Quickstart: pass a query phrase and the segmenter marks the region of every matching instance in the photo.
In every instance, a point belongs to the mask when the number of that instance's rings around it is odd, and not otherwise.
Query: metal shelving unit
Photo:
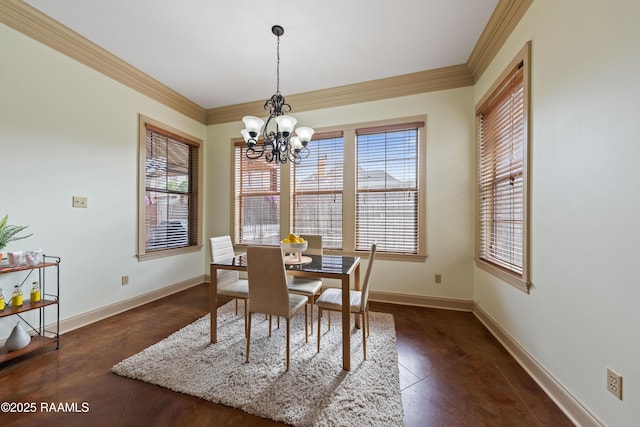
[[[57,350],[60,344],[59,321],[60,317],[59,304],[59,266],[61,259],[57,257],[44,255],[42,263],[35,265],[21,265],[13,267],[0,264],[0,275],[28,271],[27,277],[23,279],[23,284],[33,273],[37,273],[42,295],[41,300],[36,303],[26,299],[21,307],[11,307],[9,298],[4,310],[0,312],[0,318],[17,315],[29,328],[29,332],[32,337],[31,342],[24,348],[14,351],[7,351],[4,347],[0,347],[0,363],[5,362],[40,349],[46,346],[55,344]],[[47,329],[46,322],[45,307],[55,305],[56,311],[55,330]],[[55,292],[51,292],[46,283],[47,269],[54,269],[55,282]],[[34,311],[38,312],[38,324],[32,324],[25,319],[22,314]]]

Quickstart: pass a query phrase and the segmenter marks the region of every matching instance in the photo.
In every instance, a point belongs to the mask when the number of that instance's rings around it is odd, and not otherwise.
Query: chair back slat
[[[230,258],[234,258],[235,254],[232,242],[230,236],[226,235],[227,236],[219,236],[210,238],[211,256],[212,262],[215,262]]]
[[[361,293],[362,291],[361,298],[361,309],[363,312],[366,308],[368,301],[369,287],[371,270],[373,265],[376,252],[377,244],[374,242],[371,246],[369,258],[367,267],[362,288]]]
[[[289,299],[283,253],[280,247],[252,246],[247,246],[247,268],[249,283],[249,308],[250,312],[262,313],[287,317],[289,316]]]
[[[235,256],[233,245],[229,235],[224,236],[210,237],[211,261],[214,262],[218,262]],[[223,287],[227,284],[234,283],[239,280],[239,275],[238,271],[217,269],[217,279],[219,287]]]

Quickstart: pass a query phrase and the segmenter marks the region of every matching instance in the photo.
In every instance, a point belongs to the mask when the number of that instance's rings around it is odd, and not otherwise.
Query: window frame
[[[366,128],[379,128],[417,122],[425,123],[418,135],[418,157],[417,183],[418,187],[417,250],[417,254],[377,252],[375,257],[379,259],[422,262],[427,258],[426,241],[426,191],[427,185],[426,174],[427,159],[426,155],[427,149],[427,115],[420,115],[400,118],[350,124],[316,129],[317,134],[327,134],[341,132],[344,137],[342,211],[343,230],[342,234],[343,244],[341,249],[324,248],[324,254],[346,255],[366,257],[369,250],[356,250],[356,199],[357,195],[356,152],[356,130]],[[293,227],[292,191],[294,187],[291,181],[294,176],[292,164],[281,165],[281,197],[280,222],[281,236],[286,236]],[[231,186],[231,193],[234,198],[232,205],[231,226],[234,244],[241,246],[235,235],[236,226],[235,209],[235,189],[237,174],[235,170],[232,175]],[[235,152],[235,143],[244,142],[241,138],[233,138],[231,142],[232,152]],[[313,139],[310,143],[310,149],[313,150]],[[263,158],[255,161],[265,162]],[[235,163],[235,154],[231,156]]]
[[[258,240],[242,240],[243,233],[239,230],[242,226],[241,222],[236,220],[238,213],[243,213],[242,204],[242,199],[246,197],[266,197],[268,198],[277,197],[279,202],[277,219],[278,223],[279,236],[283,235],[282,226],[283,215],[282,217],[283,195],[288,192],[283,190],[283,168],[276,163],[267,163],[264,158],[250,159],[246,158],[246,144],[244,139],[233,140],[232,147],[233,170],[232,187],[232,240],[235,246],[245,246],[249,244],[259,244],[264,245],[275,244],[279,239],[274,241],[257,239]],[[238,181],[238,176],[243,177],[247,176],[243,167],[243,162],[257,162],[261,165],[265,165],[265,168],[255,168],[258,170],[268,171],[270,176],[274,170],[276,177],[269,176],[269,182],[273,183],[275,178],[275,189],[270,188],[260,191],[243,191],[243,181]],[[236,157],[239,153],[240,158]]]
[[[415,195],[410,204],[414,213],[414,226],[411,237],[415,242],[415,253],[406,249],[395,251],[386,251],[385,246],[390,239],[377,240],[379,253],[401,256],[407,255],[412,256],[419,254],[420,246],[420,190],[421,184],[419,180],[421,167],[420,158],[423,148],[420,142],[425,133],[425,121],[417,121],[383,125],[367,126],[356,129],[356,168],[359,172],[364,166],[372,163],[367,158],[367,151],[363,150],[362,161],[358,149],[361,136],[365,143],[372,143],[378,138],[384,138],[383,148],[386,156],[381,161],[385,168],[381,170],[385,175],[384,185],[379,184],[370,188],[360,188],[360,175],[356,173],[356,198],[355,202],[356,216],[355,230],[356,250],[366,251],[371,243],[361,236],[372,232],[372,227],[367,226],[366,216],[362,215],[365,211],[360,209],[361,200],[382,195],[384,200],[388,196],[396,196],[406,194]],[[411,150],[415,149],[415,166],[410,166],[415,176],[415,182],[413,186],[394,187],[393,185],[388,185],[387,175],[394,179],[388,172],[394,163],[401,161],[406,167],[407,159],[399,155],[403,153],[406,157],[405,146],[401,146],[401,150],[387,150],[388,146],[398,141],[399,133],[406,133],[401,139],[405,139],[408,133],[416,133],[409,139],[415,142],[415,147],[407,147]],[[385,213],[393,215],[395,203],[386,201],[378,206],[383,208]],[[381,234],[389,234],[389,229],[385,228]],[[394,154],[394,158],[388,158],[387,153]]]
[[[138,185],[138,223],[137,256],[140,261],[200,251],[202,247],[202,189],[203,155],[202,151],[203,141],[193,136],[148,117],[140,114],[139,119]],[[189,170],[192,189],[189,193],[195,200],[189,208],[190,228],[194,226],[196,231],[188,234],[195,236],[195,241],[191,242],[188,246],[148,251],[146,247],[146,205],[145,201],[146,193],[146,165],[147,129],[148,125],[159,133],[186,144],[197,151],[196,170]],[[198,174],[194,178],[193,174]]]
[[[503,280],[516,288],[528,293],[530,285],[530,235],[529,164],[531,145],[530,106],[530,76],[531,44],[530,40],[517,54],[483,97],[476,105],[475,111],[476,125],[475,198],[475,250],[474,259],[477,267]],[[512,253],[517,249],[521,250],[522,273],[497,261],[492,261],[490,255],[486,256],[483,246],[483,226],[487,228],[485,233],[489,233],[490,228],[496,225],[482,220],[482,198],[491,192],[483,193],[482,188],[481,166],[487,158],[483,158],[481,149],[482,139],[481,129],[482,121],[481,117],[487,110],[495,107],[499,99],[503,98],[507,91],[508,82],[517,72],[518,68],[522,68],[522,83],[523,91],[522,106],[523,110],[522,115],[522,194],[518,201],[522,203],[522,225],[521,230],[522,242],[520,248],[516,245],[509,248]],[[494,188],[502,182],[504,178],[498,178],[485,181],[486,187]],[[493,166],[498,162],[493,158],[488,158]],[[486,205],[496,206],[494,202],[490,200]]]

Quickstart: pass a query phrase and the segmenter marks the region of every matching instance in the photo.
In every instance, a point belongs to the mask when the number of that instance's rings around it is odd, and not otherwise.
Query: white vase
[[[13,329],[10,335],[7,339],[5,343],[5,348],[9,351],[13,351],[21,349],[25,347],[29,344],[31,340],[31,336],[21,327],[19,322]]]
[[[11,267],[15,267],[20,265],[23,263],[24,255],[23,251],[16,251],[12,252],[8,252],[8,260],[9,264]]]
[[[24,256],[26,262],[28,266],[34,266],[39,264],[43,262],[43,252],[42,248],[37,250],[32,250],[26,251]]]

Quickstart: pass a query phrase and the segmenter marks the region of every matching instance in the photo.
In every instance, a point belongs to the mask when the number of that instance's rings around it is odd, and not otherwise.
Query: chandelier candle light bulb
[[[276,122],[282,133],[285,137],[289,136],[293,130],[297,121],[296,119],[290,116],[284,115],[275,118]]]
[[[299,139],[302,144],[303,147],[306,147],[308,143],[311,139],[314,133],[313,129],[309,127],[298,127],[295,132]]]
[[[255,146],[256,140],[261,131],[264,124],[263,120],[257,117],[253,116],[246,116],[242,119],[246,127],[241,132],[245,140],[249,144],[251,140]]]

